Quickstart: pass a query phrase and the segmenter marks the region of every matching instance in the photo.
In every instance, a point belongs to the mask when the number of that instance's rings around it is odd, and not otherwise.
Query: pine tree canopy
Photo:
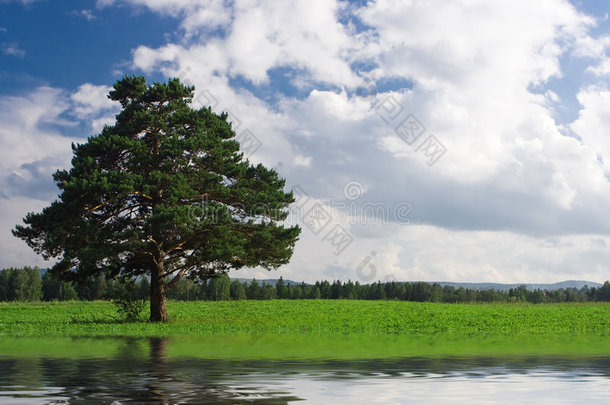
[[[184,276],[201,280],[233,268],[261,266],[272,270],[289,261],[301,228],[297,226],[286,226],[281,223],[288,216],[288,205],[294,201],[292,193],[284,191],[285,182],[276,172],[261,165],[251,165],[239,150],[239,144],[225,113],[218,115],[209,108],[194,109],[190,106],[195,87],[184,86],[178,79],[147,85],[145,77],[129,76],[117,82],[109,95],[110,99],[120,102],[122,108],[113,126],[106,126],[99,135],[90,137],[84,144],[72,145],[73,154],[71,170],[59,170],[53,175],[60,192],[58,199],[39,213],[29,213],[13,233],[46,259],[58,260],[50,271],[65,279],[80,279],[103,273],[109,276],[133,277],[140,275],[151,275],[151,295],[156,287],[163,292]]]

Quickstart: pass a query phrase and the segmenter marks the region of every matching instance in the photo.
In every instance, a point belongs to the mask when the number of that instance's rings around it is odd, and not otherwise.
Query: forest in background
[[[601,287],[563,288],[549,291],[540,289],[528,290],[524,285],[504,291],[492,289],[481,290],[449,286],[442,286],[437,283],[417,282],[376,282],[369,284],[361,284],[357,282],[335,280],[331,282],[325,280],[310,284],[303,283],[299,284],[287,283],[281,278],[274,284],[254,279],[250,281],[231,280],[227,274],[221,274],[202,283],[197,283],[189,279],[183,279],[167,292],[167,299],[187,301],[205,300],[210,301],[235,300],[306,299],[401,300],[406,301],[456,303],[483,302],[519,302],[544,303],[610,301],[610,284],[607,280]],[[0,301],[30,301],[111,300],[121,297],[129,296],[134,299],[148,300],[150,294],[150,281],[144,277],[131,282],[99,276],[75,283],[59,280],[49,272],[43,272],[37,267],[26,267],[0,270]]]

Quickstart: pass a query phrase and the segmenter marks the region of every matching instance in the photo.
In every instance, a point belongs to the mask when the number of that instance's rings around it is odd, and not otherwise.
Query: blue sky
[[[217,111],[228,111],[250,160],[275,167],[301,197],[290,218],[304,227],[292,262],[273,275],[256,268],[238,272],[241,277],[278,277],[310,281],[321,278],[368,281],[379,279],[512,282],[550,282],[568,279],[610,279],[610,179],[610,91],[607,86],[610,74],[610,4],[604,1],[522,0],[507,2],[440,0],[436,2],[298,0],[294,2],[199,0],[0,0],[0,223],[0,266],[47,265],[9,232],[27,212],[41,209],[58,195],[50,174],[70,164],[70,142],[81,142],[111,122],[119,107],[105,98],[109,87],[125,74],[145,74],[150,82],[175,77],[196,85],[195,106],[210,105]]]
[[[178,26],[178,20],[144,10],[137,10],[125,7],[110,7],[96,10],[96,1],[63,0],[59,3],[52,1],[38,1],[26,5],[17,1],[0,3],[0,42],[4,47],[15,46],[17,54],[2,54],[0,85],[4,94],[20,94],[40,85],[49,85],[73,91],[82,84],[88,82],[111,83],[120,77],[122,71],[129,66],[132,49],[140,45],[157,46],[164,44],[167,38]]]

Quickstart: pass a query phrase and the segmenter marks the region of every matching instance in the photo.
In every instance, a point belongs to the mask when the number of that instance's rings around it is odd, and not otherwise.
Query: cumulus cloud
[[[366,237],[358,236],[344,254],[334,256],[332,246],[305,227],[294,258],[289,264],[282,268],[281,273],[285,279],[315,281],[323,278],[358,281],[363,284],[378,281],[425,281],[531,283],[542,283],[578,279],[601,281],[607,278],[607,263],[610,258],[609,237],[595,234],[571,234],[538,238],[510,232],[468,231],[453,231],[434,226],[414,225],[400,227],[393,225],[378,227]],[[233,277],[262,278],[277,277],[264,269],[233,271]],[[316,251],[315,255],[299,254],[299,251]]]
[[[207,0],[204,5],[201,1],[195,0],[132,0],[128,1],[120,0],[97,0],[97,7],[104,7],[122,3],[129,4],[133,6],[143,6],[147,7],[153,11],[163,14],[181,18],[182,22],[181,26],[189,37],[198,32],[212,32],[225,26],[231,22],[231,12],[230,3],[226,0]]]
[[[357,7],[331,2],[278,5],[263,1],[203,4],[187,1],[123,0],[127,3],[182,18],[183,41],[156,48],[141,46],[134,51],[133,65],[147,72],[157,71],[181,77],[207,92],[203,99],[217,109],[229,110],[259,137],[263,145],[252,158],[274,165],[284,162],[280,172],[318,198],[340,197],[344,183],[355,179],[368,186],[366,197],[358,203],[382,202],[394,205],[407,200],[430,227],[400,232],[380,232],[370,243],[394,247],[389,266],[395,269],[420,269],[411,275],[437,274],[437,278],[508,280],[514,265],[549,278],[553,267],[575,272],[579,269],[558,263],[536,264],[534,255],[518,255],[514,261],[494,250],[495,257],[506,257],[505,263],[483,254],[491,244],[535,245],[551,235],[562,235],[569,240],[581,234],[608,234],[610,222],[603,219],[604,208],[609,202],[610,190],[603,163],[607,152],[602,129],[608,126],[601,110],[606,96],[598,90],[584,89],[577,95],[583,107],[577,122],[568,127],[578,136],[567,136],[553,117],[561,96],[547,86],[551,79],[562,80],[562,59],[579,58],[591,61],[589,70],[602,75],[608,39],[604,36],[596,38],[590,32],[599,22],[562,0],[504,2],[492,5],[485,1],[428,3],[381,0]],[[305,97],[295,97],[282,90],[273,105],[256,93],[273,79],[273,71],[283,67],[298,73],[291,84],[307,91]],[[410,145],[396,128],[407,114],[416,117],[426,133]],[[447,151],[434,166],[422,152],[421,143],[432,134]],[[379,83],[398,81],[404,85],[382,91],[379,86],[371,97],[359,97],[354,90],[370,79]],[[354,252],[340,259],[324,258],[318,270],[322,274],[329,269],[353,268]],[[322,242],[317,238],[297,248],[296,264],[316,250],[310,245]],[[379,109],[390,96],[401,113],[390,119]],[[427,257],[425,250],[439,255],[450,243],[465,255],[447,254],[443,260]],[[430,246],[423,251],[413,243],[412,232],[427,240]],[[365,227],[350,227],[356,241],[372,232]],[[217,20],[198,19],[192,15],[210,15],[221,6]],[[250,86],[236,86],[234,78],[243,78]],[[467,259],[481,252],[479,265]],[[468,245],[458,243],[460,238],[473,240]],[[117,2],[105,0],[102,6]]]
[[[117,107],[117,103],[110,100],[107,96],[109,92],[112,88],[105,86],[97,86],[87,83],[80,86],[77,91],[70,96],[70,97],[75,104],[74,113],[80,118],[85,118],[93,114],[103,111],[114,109]]]
[[[0,130],[0,139],[2,154],[0,161],[1,172],[5,174],[21,164],[38,160],[45,156],[60,155],[62,147],[66,144],[66,140],[57,129],[50,129],[55,125],[61,126],[67,124],[62,115],[69,107],[60,90],[48,87],[40,87],[29,95],[20,97],[10,96],[0,98],[0,114],[3,124]]]
[[[71,112],[79,119],[86,122],[90,122],[93,132],[98,133],[103,129],[104,125],[111,125],[114,121],[114,114],[118,113],[120,107],[118,103],[110,100],[107,96],[111,88],[106,86],[97,86],[89,83],[85,83],[79,87],[77,91],[70,96],[73,106]]]
[[[604,107],[610,101],[606,84],[608,36],[593,35],[600,21],[583,13],[566,0],[490,2],[484,0],[421,2],[381,0],[358,6],[343,2],[321,1],[276,2],[243,0],[202,2],[194,0],[97,0],[98,7],[126,6],[143,8],[181,20],[179,40],[154,48],[143,45],[133,50],[132,68],[179,78],[197,87],[195,105],[210,105],[217,111],[228,111],[238,135],[248,134],[261,144],[247,157],[276,168],[292,187],[299,186],[331,211],[382,203],[391,208],[410,203],[409,225],[395,220],[380,226],[346,220],[337,224],[354,240],[338,255],[324,231],[317,234],[305,227],[292,263],[284,269],[287,279],[354,278],[356,269],[368,256],[382,274],[404,279],[467,281],[557,281],[562,278],[591,278],[601,282],[608,263],[606,250],[610,221],[605,214],[610,198],[607,163],[610,159],[606,133],[610,123]],[[556,116],[566,94],[550,85],[567,79],[563,63],[586,63],[579,73],[600,80],[576,91],[581,109],[575,122],[558,126]],[[112,106],[101,96],[108,89],[85,84],[69,98],[74,118],[91,121],[98,128],[111,118]],[[352,201],[343,193],[346,183],[357,181],[364,192]],[[425,142],[435,142],[446,151],[433,162]],[[364,96],[357,91],[364,86],[371,90]]]
[[[69,161],[71,139],[63,136],[59,128],[65,126],[66,122],[61,116],[69,106],[60,90],[47,87],[41,87],[28,95],[19,97],[0,97],[0,120],[4,123],[0,128],[0,189],[2,193],[0,204],[3,213],[0,239],[2,243],[2,267],[22,265],[26,263],[43,263],[26,246],[11,235],[10,231],[27,212],[42,208],[45,201],[53,200],[54,186],[51,175],[58,167],[64,167]]]
[[[0,161],[0,183],[6,195],[13,195],[23,193],[29,197],[41,195],[42,184],[46,184],[47,193],[43,198],[49,198],[49,189],[55,190],[50,175],[56,168],[67,166],[71,153],[70,144],[92,134],[87,130],[81,134],[78,126],[82,120],[86,127],[108,121],[110,112],[118,110],[117,103],[108,100],[106,96],[109,89],[105,86],[96,86],[84,83],[73,95],[59,89],[48,87],[41,87],[24,96],[0,96],[0,120],[4,123],[0,129],[0,148],[2,155]],[[96,131],[102,128],[91,128]]]
[[[585,145],[589,146],[592,150],[601,160],[606,173],[610,173],[610,111],[608,111],[608,105],[610,105],[610,92],[605,85],[594,85],[583,89],[579,92],[577,98],[582,107],[576,120],[571,124],[571,128],[582,140]]]
[[[350,59],[349,53],[354,51],[358,43],[345,26],[336,19],[341,10],[337,3],[320,0],[283,3],[264,1],[256,3],[245,1],[230,3],[221,1],[205,2],[179,1],[161,2],[146,0],[120,2],[146,6],[152,10],[182,17],[186,38],[196,37],[187,46],[172,44],[157,50],[142,46],[136,50],[134,60],[136,66],[146,70],[160,61],[169,62],[188,53],[201,55],[197,69],[219,70],[232,76],[240,75],[257,84],[268,81],[267,71],[277,66],[295,66],[310,72],[312,80],[331,83],[355,83],[356,78],[349,65]],[[226,32],[223,38],[199,34],[200,30],[212,31],[222,27]],[[119,2],[112,0],[104,0],[97,3],[102,6]]]
[[[38,211],[57,197],[57,189],[51,176],[57,169],[69,167],[71,155],[71,143],[82,142],[84,137],[91,135],[90,130],[100,130],[104,122],[109,120],[108,114],[117,109],[115,104],[106,98],[108,87],[83,84],[73,95],[53,87],[40,87],[25,95],[19,96],[0,96],[0,120],[3,124],[0,128],[0,207],[3,211],[0,238],[2,248],[1,267],[24,265],[24,263],[44,264],[25,245],[10,234],[10,230],[30,211]]]
[[[587,70],[593,73],[598,76],[602,76],[609,75],[610,73],[610,59],[609,57],[605,57],[599,64],[594,66],[590,66]]]

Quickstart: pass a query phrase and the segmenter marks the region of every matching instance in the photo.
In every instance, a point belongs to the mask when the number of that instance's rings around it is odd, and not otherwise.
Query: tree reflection
[[[152,337],[143,339],[137,338],[117,338],[115,355],[109,358],[60,358],[30,357],[16,358],[0,357],[0,404],[3,398],[22,396],[22,392],[14,391],[13,387],[28,388],[28,395],[52,398],[66,398],[71,402],[87,401],[119,404],[126,402],[165,404],[181,403],[218,404],[252,403],[285,404],[299,399],[286,392],[280,392],[259,387],[249,381],[245,385],[235,381],[235,377],[245,375],[240,362],[225,362],[213,360],[185,359],[170,359],[168,355],[169,338]],[[95,341],[101,339],[90,339],[93,353],[95,349]]]

